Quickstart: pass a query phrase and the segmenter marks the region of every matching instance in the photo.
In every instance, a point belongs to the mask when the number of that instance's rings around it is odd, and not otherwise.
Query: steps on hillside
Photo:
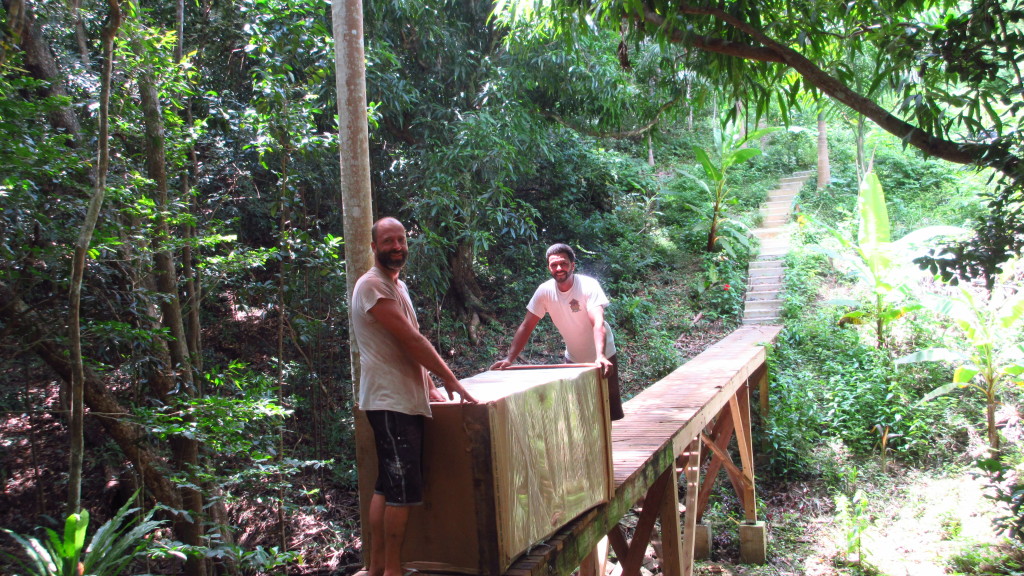
[[[767,201],[761,206],[762,224],[752,233],[760,241],[760,251],[756,258],[749,263],[748,274],[748,287],[744,304],[743,324],[778,324],[781,318],[782,300],[778,298],[783,288],[784,258],[789,249],[789,235],[787,226],[791,219],[795,201],[806,180],[815,175],[815,171],[801,171],[780,179],[778,187],[768,193]]]
[[[762,287],[782,284],[783,271],[779,271],[769,274],[767,272],[756,277],[752,275],[748,277],[748,285],[751,290],[760,289],[767,289]]]
[[[748,290],[746,296],[746,301],[754,301],[777,300],[781,292],[783,287],[781,283],[766,283],[748,286]]]

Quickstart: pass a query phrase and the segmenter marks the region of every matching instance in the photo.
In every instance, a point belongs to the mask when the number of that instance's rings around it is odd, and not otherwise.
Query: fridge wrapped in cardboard
[[[606,502],[615,490],[612,474],[607,391],[598,368],[588,367],[538,368],[486,372],[461,381],[480,404],[470,405],[451,403],[432,405],[433,418],[427,420],[424,451],[425,491],[424,505],[412,508],[403,555],[406,567],[486,575],[502,574],[517,557],[593,506]]]

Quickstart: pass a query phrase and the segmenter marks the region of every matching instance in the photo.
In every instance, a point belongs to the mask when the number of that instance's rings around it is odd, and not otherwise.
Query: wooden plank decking
[[[705,427],[728,406],[736,418],[748,406],[741,396],[749,380],[763,378],[766,367],[766,351],[762,344],[772,342],[781,330],[780,326],[755,325],[741,327],[623,405],[626,417],[612,424],[612,458],[614,466],[615,496],[613,500],[582,515],[546,541],[522,556],[507,572],[510,576],[562,576],[570,573],[606,534],[616,528],[621,518],[639,501],[645,497],[663,475],[677,482],[676,459],[696,447],[697,454]],[[749,468],[749,429],[740,436],[745,473],[749,474],[751,502],[753,493],[752,472]],[[692,563],[692,548],[689,552]]]

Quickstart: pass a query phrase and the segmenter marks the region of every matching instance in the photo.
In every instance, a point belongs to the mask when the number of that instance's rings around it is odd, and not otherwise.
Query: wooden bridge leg
[[[770,408],[769,399],[769,377],[768,366],[767,362],[751,376],[750,381],[755,382],[758,388],[759,404],[758,417],[763,426],[768,422]],[[762,453],[767,452],[768,446],[768,435],[763,435],[761,440],[760,449]]]
[[[581,563],[579,572],[580,576],[604,576],[606,573],[608,554],[609,537],[607,536],[600,540],[592,551],[585,557]]]
[[[685,505],[681,561],[682,567],[681,576],[692,576],[694,567],[694,555],[696,535],[697,505],[700,486],[701,446],[700,438],[692,440],[687,452],[683,455],[686,459],[685,475],[687,486]]]
[[[745,518],[747,523],[757,522],[753,464],[753,454],[751,442],[751,429],[748,387],[743,384],[729,403],[730,410],[734,423],[739,455],[740,455],[742,476],[744,480],[741,489],[743,493],[739,495],[744,508]]]
[[[729,405],[736,427],[736,434],[742,468],[744,493],[740,498],[744,505],[746,521],[739,526],[740,544],[740,559],[742,563],[763,564],[766,560],[766,533],[764,523],[757,521],[756,508],[756,494],[754,480],[753,458],[749,387],[745,383],[730,401]]]
[[[728,459],[723,456],[734,433],[734,427],[731,413],[723,410],[716,420],[711,436],[708,441],[713,443],[718,449],[712,448],[712,456],[707,468],[699,494],[695,510],[697,523],[703,522],[703,517],[710,499],[716,478]],[[726,471],[737,495],[741,495],[742,475],[732,467],[726,467]]]
[[[659,516],[661,531],[661,569],[664,576],[682,576],[686,574],[683,562],[684,554],[682,547],[680,528],[678,489],[678,470],[675,465],[671,469],[671,477],[661,502],[661,507]],[[676,462],[686,459],[684,453]]]
[[[768,367],[767,362],[762,368],[756,371],[752,379],[756,381],[759,393],[759,415],[762,421],[767,421],[769,414],[770,407],[769,402],[769,380]]]

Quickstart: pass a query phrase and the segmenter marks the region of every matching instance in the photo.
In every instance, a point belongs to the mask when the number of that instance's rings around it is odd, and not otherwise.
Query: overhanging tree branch
[[[991,145],[956,142],[936,136],[895,116],[870,99],[862,95],[822,69],[799,52],[772,39],[764,31],[718,8],[688,4],[674,6],[679,14],[711,17],[747,35],[762,46],[751,45],[717,38],[695,35],[671,27],[665,16],[649,6],[645,6],[642,14],[632,16],[642,24],[656,27],[664,32],[670,41],[687,45],[704,51],[756,61],[782,63],[801,75],[810,85],[875,122],[878,126],[928,155],[959,164],[994,167],[1015,180],[1024,180],[1020,157]]]

